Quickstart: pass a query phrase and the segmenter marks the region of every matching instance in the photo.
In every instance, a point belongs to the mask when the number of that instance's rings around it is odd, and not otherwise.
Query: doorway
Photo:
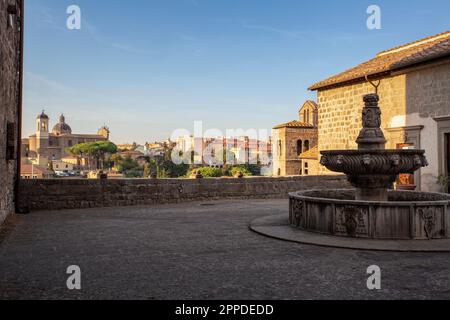
[[[398,175],[396,183],[397,185],[397,189],[400,190],[409,190],[413,191],[416,190],[417,186],[415,183],[415,178],[414,174],[405,174],[403,173]],[[397,144],[396,148],[405,150],[406,149],[414,149],[414,145],[412,144],[405,143],[401,144]]]

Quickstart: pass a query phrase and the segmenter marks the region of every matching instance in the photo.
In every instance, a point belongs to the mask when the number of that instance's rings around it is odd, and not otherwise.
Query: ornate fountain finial
[[[365,102],[365,106],[368,107],[376,107],[378,106],[379,98],[378,94],[368,94],[363,97],[363,101]]]
[[[362,113],[362,123],[363,127],[356,141],[358,145],[358,149],[376,150],[377,149],[385,149],[385,145],[387,141],[381,129],[381,111],[378,105],[379,100],[379,96],[376,94],[369,94],[364,96],[365,106]]]

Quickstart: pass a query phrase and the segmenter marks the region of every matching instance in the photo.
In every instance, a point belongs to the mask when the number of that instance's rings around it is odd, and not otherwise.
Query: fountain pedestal
[[[356,200],[377,201],[388,201],[388,192],[386,188],[375,188],[371,189],[365,188],[356,188],[356,192],[355,194]]]

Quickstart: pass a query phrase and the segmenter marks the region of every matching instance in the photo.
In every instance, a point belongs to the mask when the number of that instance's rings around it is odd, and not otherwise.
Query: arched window
[[[304,152],[309,151],[310,149],[310,144],[309,140],[306,140],[304,143]]]
[[[300,156],[303,150],[303,144],[302,140],[298,140],[297,143],[297,155]]]

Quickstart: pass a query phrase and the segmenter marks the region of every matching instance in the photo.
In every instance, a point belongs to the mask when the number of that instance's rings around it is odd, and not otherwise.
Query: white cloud
[[[34,73],[32,72],[26,72],[25,75],[25,84],[35,88],[40,88],[44,87],[49,90],[54,91],[56,91],[68,94],[72,94],[76,92],[74,89],[60,82],[55,81],[50,79],[43,75]]]
[[[248,29],[265,31],[279,34],[281,36],[300,39],[298,38],[305,38],[305,37],[308,33],[308,32],[292,30],[278,28],[270,26],[264,25],[258,25],[250,24],[243,22],[242,27]]]

